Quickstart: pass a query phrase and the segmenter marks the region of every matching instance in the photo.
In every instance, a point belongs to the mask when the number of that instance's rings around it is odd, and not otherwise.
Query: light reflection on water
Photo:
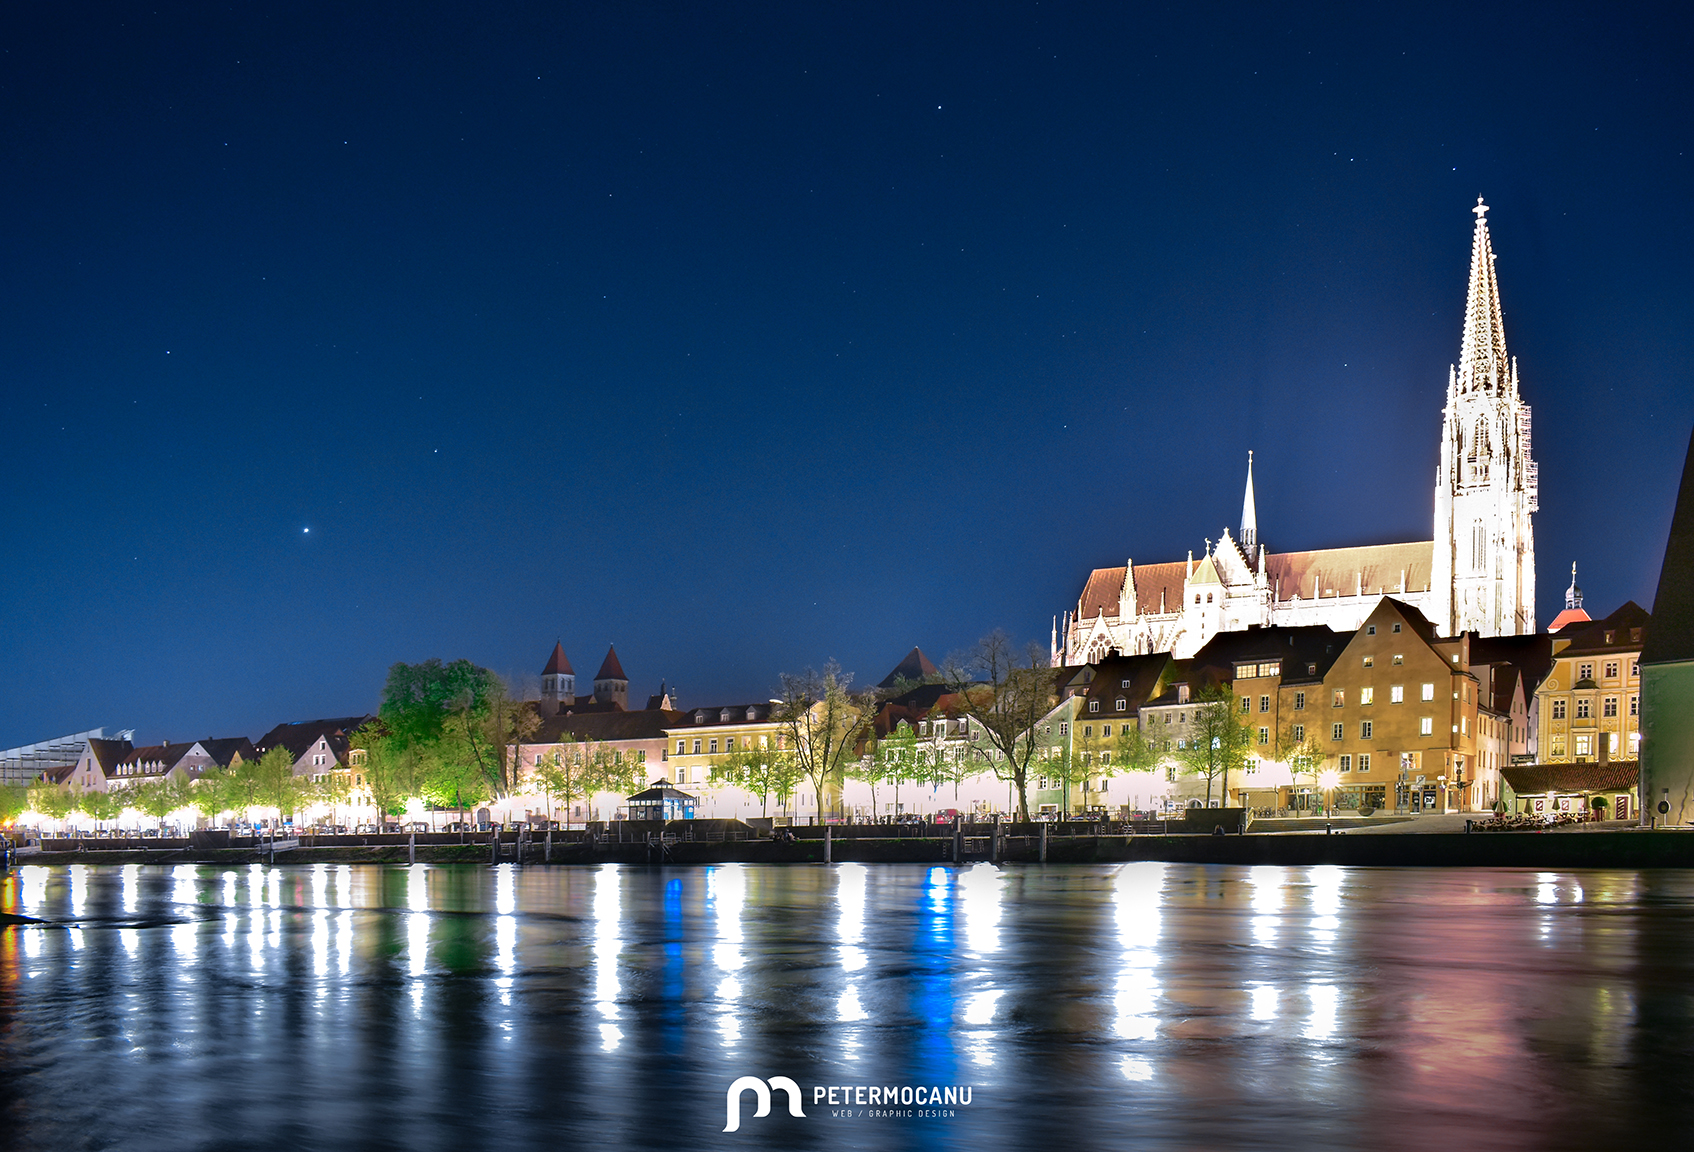
[[[805,1147],[1029,1148],[1063,1138],[1088,1146],[1253,1147],[1600,1146],[1679,1135],[1694,1115],[1685,1073],[1694,1039],[1694,879],[1683,873],[1237,868],[1144,863],[1095,867],[891,866],[651,868],[379,867],[26,866],[0,879],[0,909],[54,921],[55,927],[0,929],[0,1077],[12,1141],[24,1147],[559,1148],[577,1137],[617,1148],[722,1139],[724,1090],[736,1076],[791,1076],[807,1089],[807,1117],[748,1117],[734,1140]],[[833,1118],[809,1097],[812,1084],[972,1084],[974,1101],[951,1118]]]

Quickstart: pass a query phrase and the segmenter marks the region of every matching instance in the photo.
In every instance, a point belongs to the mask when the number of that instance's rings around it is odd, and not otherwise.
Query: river
[[[0,910],[50,922],[0,929],[0,1146],[32,1149],[511,1149],[729,1147],[836,1148],[1583,1148],[1681,1145],[1694,1112],[1694,876],[1687,872],[1288,868],[1142,863],[1094,866],[727,865],[701,868],[453,866],[25,866],[0,878]]]

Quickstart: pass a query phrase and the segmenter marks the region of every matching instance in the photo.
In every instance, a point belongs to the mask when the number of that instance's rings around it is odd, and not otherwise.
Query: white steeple
[[[1252,470],[1253,451],[1249,450],[1249,455],[1244,501],[1240,529],[1239,542],[1245,555],[1250,559],[1257,544],[1256,510]]]
[[[1577,564],[1573,562],[1571,568],[1571,583],[1565,593],[1565,606],[1567,610],[1581,609],[1583,601],[1582,591],[1576,582],[1577,576]]]
[[[1435,498],[1432,620],[1444,636],[1471,630],[1485,636],[1534,633],[1534,550],[1531,514],[1537,509],[1537,472],[1530,453],[1530,410],[1520,401],[1516,365],[1507,355],[1501,304],[1484,202],[1476,204],[1471,263],[1459,362],[1450,370]]]

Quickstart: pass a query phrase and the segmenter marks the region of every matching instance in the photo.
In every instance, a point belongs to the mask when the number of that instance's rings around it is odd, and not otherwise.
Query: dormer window
[[[1089,712],[1096,713],[1099,711],[1099,700],[1089,700]]]
[[[1615,643],[1616,632],[1613,630],[1606,630],[1604,633],[1604,643],[1608,645]]]
[[[1115,700],[1115,709],[1120,712],[1124,711],[1126,708],[1126,698],[1120,697]]]

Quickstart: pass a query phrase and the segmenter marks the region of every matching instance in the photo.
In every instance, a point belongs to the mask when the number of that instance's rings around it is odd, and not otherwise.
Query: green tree
[[[0,824],[11,824],[28,806],[28,789],[23,786],[0,786]]]
[[[302,796],[304,782],[294,774],[295,755],[280,744],[266,751],[257,762],[241,767],[252,780],[254,802],[265,807],[277,809],[279,817],[292,816]]]
[[[385,722],[379,717],[356,730],[349,739],[350,754],[355,751],[362,753],[362,762],[352,769],[362,777],[377,814],[376,824],[381,828],[385,817],[405,814],[408,801],[421,796],[421,758],[417,747],[403,747],[399,740],[391,736]]]
[[[958,699],[957,707],[973,722],[973,753],[1002,779],[1012,784],[1017,796],[1018,820],[1029,821],[1027,790],[1031,765],[1039,745],[1037,725],[1056,705],[1055,674],[1048,664],[1047,654],[1039,645],[1030,644],[1020,652],[1004,632],[996,629],[969,651],[949,658],[945,677]]]
[[[713,760],[709,767],[709,777],[714,782],[733,785],[761,799],[761,815],[768,815],[768,802],[774,797],[781,808],[786,806],[802,777],[802,773],[790,749],[772,744],[763,747],[739,749]]]
[[[1250,746],[1250,731],[1241,721],[1234,690],[1228,685],[1212,685],[1203,689],[1193,697],[1194,707],[1186,745],[1177,751],[1177,759],[1188,771],[1204,777],[1207,785],[1206,804],[1211,805],[1213,781],[1222,776],[1222,801],[1227,804],[1229,772],[1244,769]]]
[[[862,733],[867,730],[875,714],[874,700],[850,693],[851,674],[843,673],[833,659],[819,672],[809,668],[802,673],[781,675],[782,697],[776,714],[786,737],[785,749],[816,792],[818,821],[825,819],[825,789],[843,782],[845,767],[853,758]]]
[[[167,779],[139,783],[130,793],[129,804],[138,811],[155,819],[157,826],[163,828],[163,818],[179,807],[179,795],[174,781]]]
[[[83,793],[76,804],[80,810],[94,820],[98,829],[108,822],[115,821],[127,807],[127,798],[118,793],[96,790]]]
[[[1163,758],[1165,750],[1160,743],[1143,732],[1138,723],[1120,725],[1114,751],[1113,764],[1114,770],[1145,773],[1155,771]]]
[[[29,787],[26,793],[26,798],[29,809],[51,819],[62,821],[79,808],[80,791],[72,785],[40,782]]]

